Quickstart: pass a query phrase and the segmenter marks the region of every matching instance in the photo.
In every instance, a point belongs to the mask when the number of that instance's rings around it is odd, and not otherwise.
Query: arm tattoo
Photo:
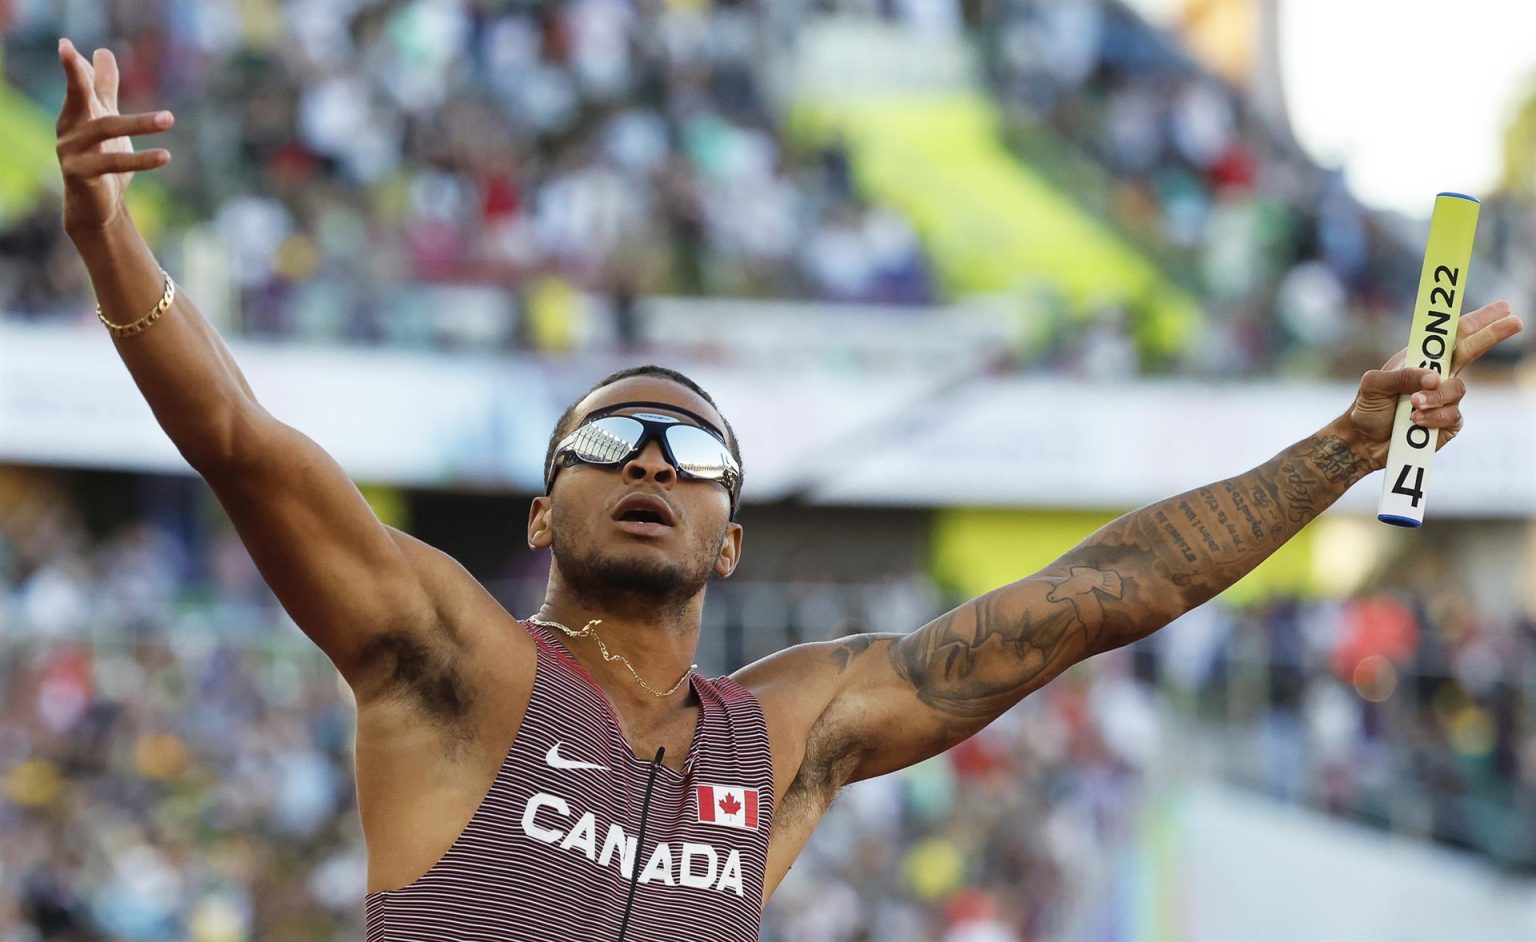
[[[879,633],[860,633],[843,638],[830,648],[830,654],[840,674],[846,671],[854,660],[878,640],[884,640],[901,636]]]
[[[1325,431],[1299,443],[1247,473],[1155,503],[1111,521],[1043,572],[974,599],[888,647],[888,656],[895,672],[912,686],[920,700],[949,717],[966,721],[988,721],[1083,657],[1136,641],[1226,589],[1274,552],[1373,468],[1338,436]],[[837,655],[851,658],[864,649]]]
[[[968,719],[989,719],[1001,713],[1027,691],[1031,677],[1052,676],[1068,665],[1060,662],[1071,655],[1081,656],[1084,634],[1074,630],[1076,615],[1072,602],[1033,610],[1033,605],[1014,612],[1008,588],[979,597],[887,649],[894,670],[912,685],[921,701],[949,716]],[[1060,587],[1030,583],[1032,597],[1037,600]],[[1084,582],[1097,578],[1100,571],[1084,569]]]

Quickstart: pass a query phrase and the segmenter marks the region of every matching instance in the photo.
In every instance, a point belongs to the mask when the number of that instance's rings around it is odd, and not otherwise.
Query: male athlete
[[[356,777],[368,855],[367,936],[373,942],[412,940],[756,940],[762,910],[841,786],[918,762],[961,742],[1075,662],[1144,637],[1233,584],[1383,461],[1397,397],[1412,394],[1415,420],[1447,442],[1462,428],[1463,369],[1523,326],[1502,302],[1462,318],[1451,376],[1402,367],[1403,353],[1365,375],[1348,411],[1252,471],[1138,510],[1110,522],[1048,568],[969,602],[908,635],[869,634],[789,648],[726,677],[708,680],[692,671],[707,580],[731,575],[741,556],[739,451],[729,425],[706,393],[684,377],[652,366],[601,381],[559,420],[545,465],[547,493],[532,500],[526,541],[554,553],[545,602],[532,618],[514,619],[452,558],[378,521],[341,469],[318,445],[263,410],[216,333],[155,262],[121,202],[132,173],[165,165],[166,150],[133,151],[128,138],[169,128],[170,114],[117,115],[118,67],[105,49],[88,61],[65,40],[59,46],[69,90],[57,126],[67,229],[88,269],[117,349],[166,433],[217,495],[277,598],[347,680],[357,699]]]

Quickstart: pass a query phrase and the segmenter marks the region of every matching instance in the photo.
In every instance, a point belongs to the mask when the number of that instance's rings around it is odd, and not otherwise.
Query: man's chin
[[[610,590],[635,595],[655,598],[659,600],[692,594],[686,590],[686,581],[679,567],[663,564],[653,566],[618,563],[600,567],[597,573],[602,584]]]
[[[579,592],[599,597],[617,595],[654,600],[659,603],[672,602],[692,597],[704,587],[705,580],[692,578],[680,564],[666,559],[658,559],[654,548],[642,546],[633,547],[634,552],[608,550],[602,558],[571,566],[567,560],[561,563],[563,574]]]

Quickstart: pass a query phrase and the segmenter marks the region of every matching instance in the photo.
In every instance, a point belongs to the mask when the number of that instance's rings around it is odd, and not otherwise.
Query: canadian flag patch
[[[715,785],[696,785],[698,822],[716,824],[746,830],[758,830],[759,793],[758,789]]]

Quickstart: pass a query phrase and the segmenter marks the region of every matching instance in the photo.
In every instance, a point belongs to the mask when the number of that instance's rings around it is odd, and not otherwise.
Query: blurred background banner
[[[909,631],[965,599],[1036,571],[1126,509],[1249,469],[1341,414],[1358,380],[1404,345],[1434,193],[1458,189],[1483,200],[1466,309],[1503,297],[1530,323],[1536,289],[1536,21],[1522,5],[1490,0],[1435,6],[1226,0],[113,0],[0,0],[0,942],[360,939],[365,865],[351,775],[354,712],[346,686],[275,603],[216,503],[158,429],[98,323],[84,270],[62,232],[52,123],[63,96],[57,38],[118,54],[124,111],[174,110],[170,166],[134,179],[130,209],[166,267],[221,331],[264,407],[335,454],[382,519],[450,552],[519,616],[541,600],[548,562],[522,549],[548,435],[563,408],[606,372],[647,361],[682,369],[713,393],[743,440],[745,555],[736,578],[710,588],[698,661],[718,674],[795,643],[864,631]],[[1417,532],[1375,522],[1376,479],[1361,484],[1248,578],[1146,641],[1075,668],[949,754],[845,791],[765,912],[764,942],[1029,942],[1536,939],[1536,378],[1528,332],[1476,365],[1464,432],[1436,461],[1432,518]]]
[[[923,356],[857,371],[817,362],[785,368],[795,353],[749,337],[727,362],[678,348],[667,361],[703,382],[731,417],[753,467],[743,493],[754,502],[800,497],[820,504],[1101,508],[1140,505],[1262,464],[1285,444],[1314,433],[1351,401],[1353,385],[1341,382],[1204,383],[1159,379],[1090,382],[1078,377],[998,376],[982,372],[986,355],[951,342],[949,357],[931,357],[944,314],[907,313]],[[387,484],[425,486],[483,485],[519,491],[542,490],[544,445],[563,407],[586,388],[566,377],[600,376],[631,362],[621,354],[600,352],[554,362],[534,356],[312,348],[234,341],[231,351],[270,411],[322,442],[355,477]],[[177,472],[185,466],[109,350],[83,329],[0,324],[0,459],[21,463],[55,463]],[[1536,508],[1536,390],[1495,388],[1479,394],[1479,417],[1438,465],[1457,485],[1436,496],[1437,515],[1525,518]],[[805,343],[804,331],[823,333],[838,309],[812,305],[755,307],[734,301],[733,315],[758,324],[777,322]],[[1373,499],[1368,489],[1355,489],[1338,506],[1363,512]],[[1191,435],[1191,421],[1223,431],[1219,436]]]

